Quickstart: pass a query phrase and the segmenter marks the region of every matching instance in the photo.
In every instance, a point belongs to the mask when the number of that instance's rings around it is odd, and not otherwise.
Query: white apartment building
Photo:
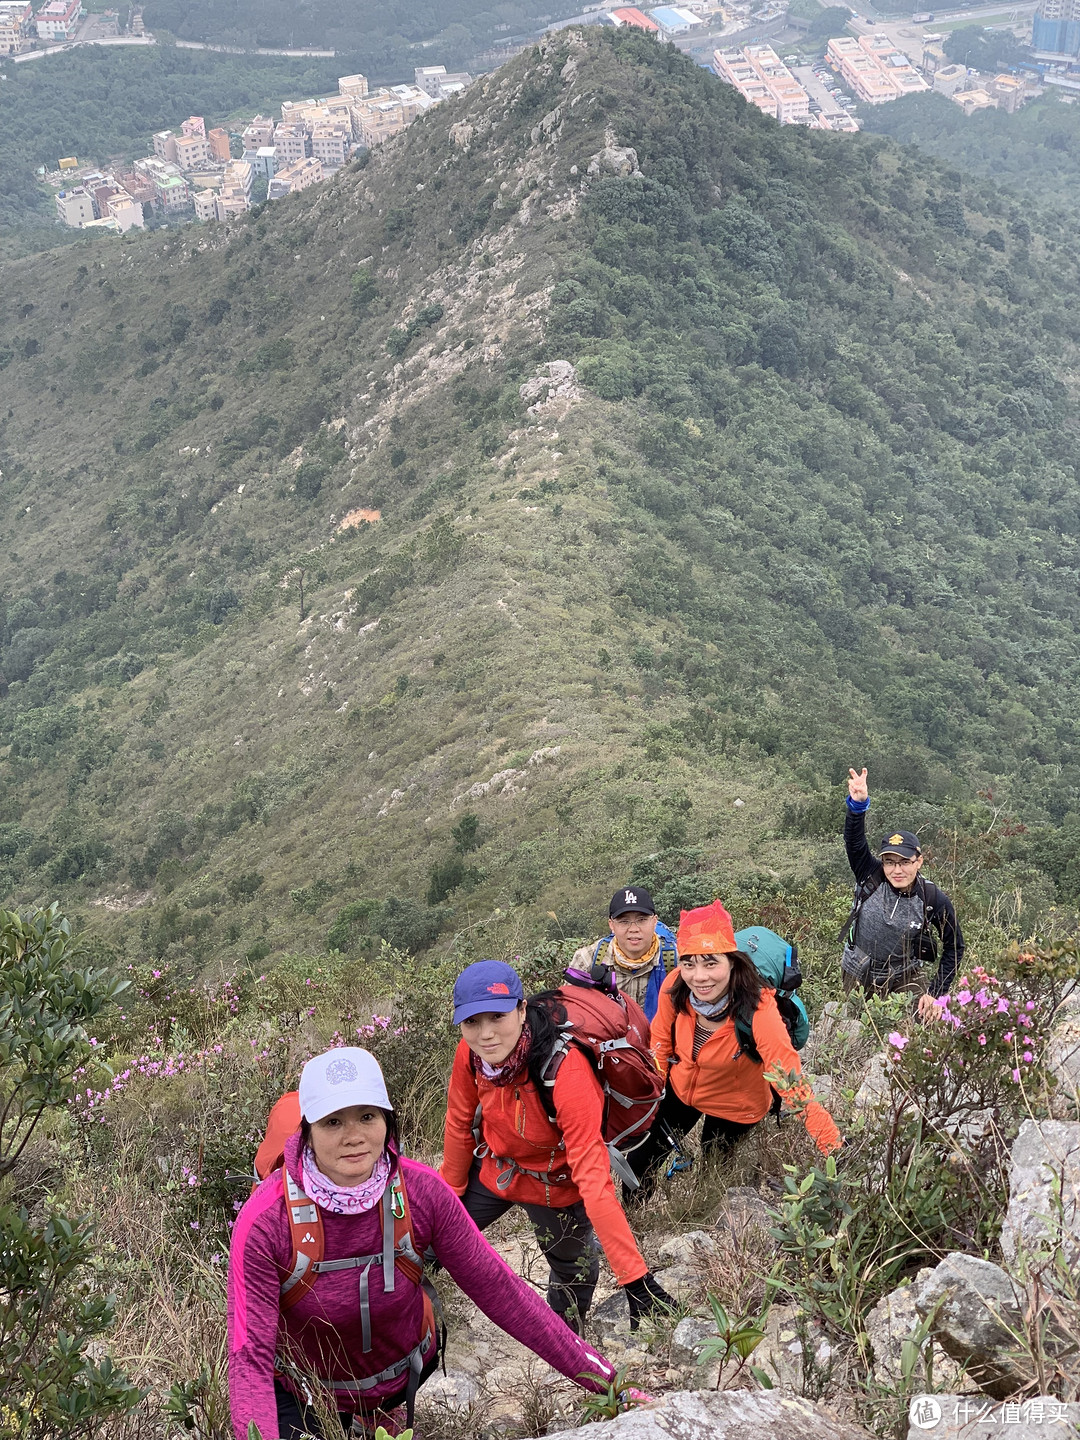
[[[311,130],[310,146],[312,155],[320,160],[325,174],[332,172],[344,165],[348,157],[352,136],[351,128],[337,122],[315,122]]]
[[[275,163],[278,168],[295,164],[305,158],[309,152],[307,135],[304,127],[299,124],[289,124],[281,123],[274,130],[273,143],[275,154]]]
[[[747,101],[784,124],[810,123],[809,95],[768,44],[746,46],[740,51],[715,51],[713,59],[713,72],[737,89]]]
[[[35,24],[38,38],[52,43],[69,40],[74,37],[80,19],[84,13],[80,0],[50,0],[35,13]]]
[[[364,99],[368,93],[368,82],[362,74],[357,74],[352,76],[340,77],[338,82],[339,94],[345,97]]]
[[[0,0],[0,56],[20,54],[30,46],[33,14],[31,0]]]
[[[62,223],[73,228],[83,228],[96,218],[92,196],[82,186],[67,190],[61,190],[56,197],[57,216]]]
[[[172,157],[183,172],[189,172],[210,162],[212,156],[210,144],[206,136],[195,133],[174,138],[172,145],[174,153]]]
[[[301,161],[278,171],[270,181],[268,196],[270,200],[280,199],[291,193],[297,193],[323,180],[322,164],[316,157],[308,157]]]

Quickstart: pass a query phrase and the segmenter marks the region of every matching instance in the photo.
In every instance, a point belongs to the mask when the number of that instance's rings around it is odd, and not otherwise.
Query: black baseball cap
[[[636,913],[648,916],[657,914],[651,894],[644,888],[631,885],[618,890],[613,897],[609,906],[609,918],[617,918],[628,913]]]
[[[922,855],[921,846],[917,836],[911,832],[895,831],[881,841],[880,854],[893,854],[905,859],[911,859]]]

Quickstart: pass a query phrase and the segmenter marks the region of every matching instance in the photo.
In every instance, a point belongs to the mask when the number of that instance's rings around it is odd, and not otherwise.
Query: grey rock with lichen
[[[588,1427],[589,1440],[705,1440],[808,1440],[867,1440],[868,1432],[848,1422],[823,1405],[779,1392],[737,1390],[733,1391],[675,1391],[652,1404],[636,1408],[617,1417]],[[553,1440],[581,1440],[581,1429],[558,1431]]]
[[[998,1266],[974,1256],[953,1251],[916,1286],[915,1305],[920,1317],[932,1316],[932,1333],[946,1353],[960,1363],[967,1363],[967,1374],[988,1394],[1004,1398],[1019,1389],[1029,1378],[1024,1370],[1012,1332],[1021,1326],[1023,1297],[1011,1278]]]
[[[696,1268],[711,1256],[717,1254],[719,1248],[715,1236],[703,1230],[693,1230],[670,1238],[661,1245],[658,1254],[659,1261],[665,1266],[684,1266],[690,1268]]]
[[[1009,1206],[1002,1226],[1001,1243],[1003,1253],[1011,1262],[1022,1251],[1029,1264],[1061,1246],[1067,1265],[1074,1270],[1080,1259],[1080,1123],[1046,1120],[1023,1122],[1011,1153]]]

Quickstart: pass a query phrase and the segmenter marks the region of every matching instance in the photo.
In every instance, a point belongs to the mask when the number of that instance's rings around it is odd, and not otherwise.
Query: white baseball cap
[[[392,1111],[382,1071],[375,1057],[368,1051],[355,1047],[339,1047],[311,1059],[304,1065],[299,1086],[299,1102],[303,1118],[310,1123],[314,1123],[338,1111],[351,1106],[372,1106],[385,1110]]]

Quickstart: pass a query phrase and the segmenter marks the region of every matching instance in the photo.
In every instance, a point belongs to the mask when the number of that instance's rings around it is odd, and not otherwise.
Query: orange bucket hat
[[[686,954],[730,953],[738,950],[731,916],[720,901],[716,900],[710,905],[681,912],[677,935],[677,947],[679,955]]]

